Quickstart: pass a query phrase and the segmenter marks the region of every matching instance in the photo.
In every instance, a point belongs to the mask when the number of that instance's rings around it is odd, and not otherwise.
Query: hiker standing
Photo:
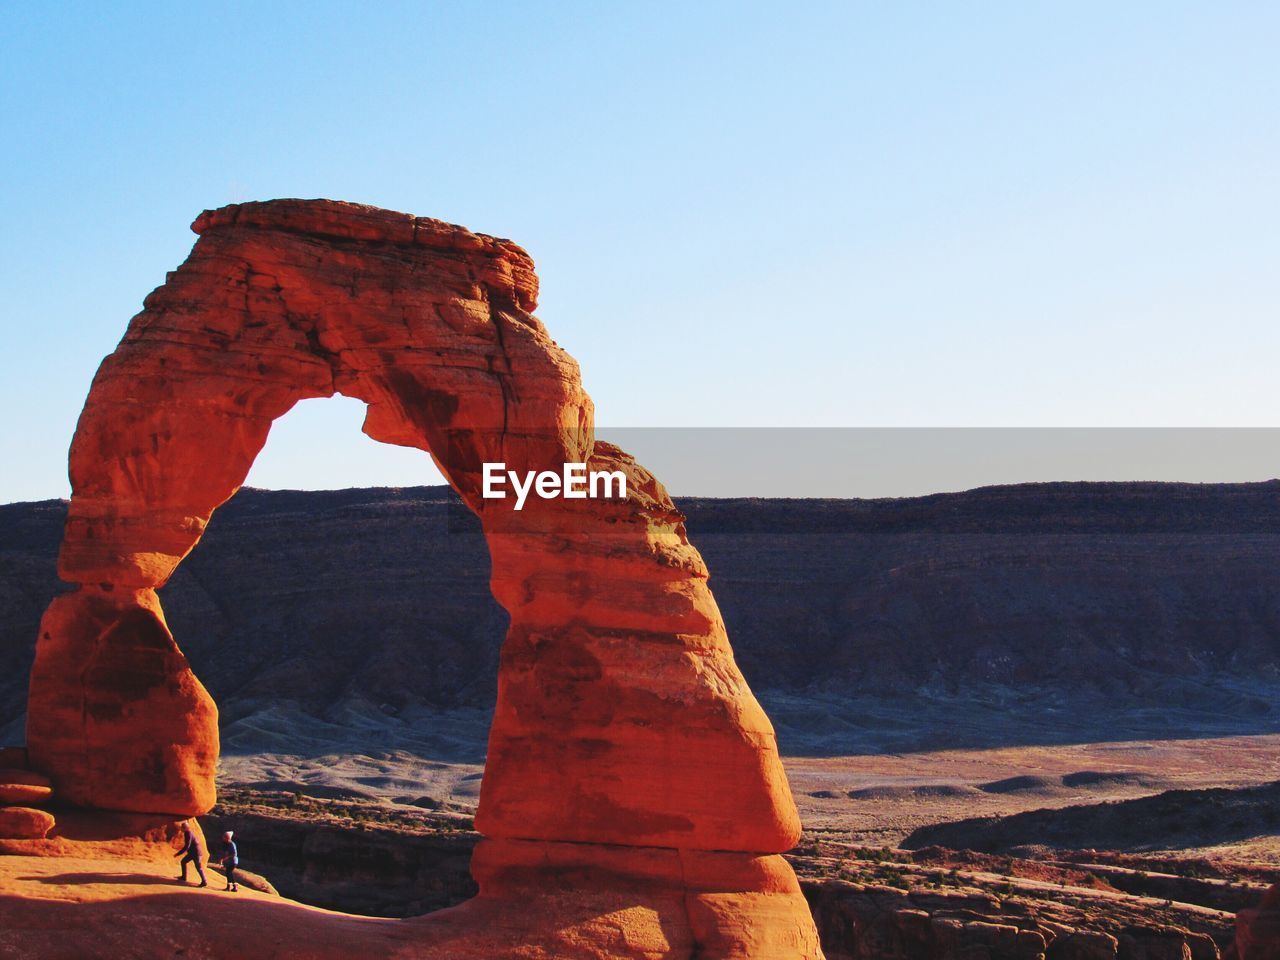
[[[222,836],[223,843],[220,863],[225,873],[227,883],[226,890],[238,892],[238,885],[235,875],[235,871],[238,864],[238,849],[233,839],[234,831],[226,831]]]
[[[184,842],[183,846],[175,856],[181,858],[181,875],[178,879],[183,882],[187,882],[187,863],[194,863],[196,872],[200,879],[199,887],[207,887],[207,880],[204,868],[205,851],[202,839],[198,833],[192,829],[190,824],[184,820],[181,826]]]

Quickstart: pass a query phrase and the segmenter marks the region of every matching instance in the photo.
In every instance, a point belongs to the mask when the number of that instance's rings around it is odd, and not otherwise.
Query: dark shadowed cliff
[[[683,499],[691,538],[704,554],[740,665],[774,718],[786,752],[838,753],[964,745],[1280,731],[1280,482],[1247,485],[1057,484],[1003,487],[901,500],[857,501]],[[305,492],[244,490],[217,512],[205,538],[162,593],[171,628],[221,708],[226,752],[320,754],[354,747],[480,761],[506,616],[487,593],[488,557],[479,531],[443,487]],[[0,506],[0,726],[16,737],[38,617],[59,586],[53,568],[66,504],[47,501]]]

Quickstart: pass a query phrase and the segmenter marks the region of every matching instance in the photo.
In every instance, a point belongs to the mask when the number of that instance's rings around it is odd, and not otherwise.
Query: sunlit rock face
[[[770,724],[736,667],[703,564],[663,486],[623,451],[593,438],[593,409],[575,364],[533,315],[538,285],[529,256],[512,243],[432,220],[331,201],[284,200],[228,207],[199,216],[193,253],[149,298],[95,378],[70,451],[71,497],[59,574],[77,589],[54,600],[42,622],[30,689],[28,732],[31,766],[50,775],[60,796],[85,807],[186,816],[203,814],[213,804],[218,712],[169,632],[156,593],[200,538],[213,511],[238,489],[276,420],[301,399],[342,393],[368,404],[364,430],[373,439],[429,451],[468,507],[479,515],[491,553],[493,593],[510,615],[476,827],[490,839],[476,856],[481,895],[444,924],[456,956],[497,956],[540,938],[558,911],[573,914],[572,949],[586,956],[804,957],[819,953],[812,923],[789,867],[775,856],[797,840],[800,828]],[[483,465],[494,461],[520,472],[562,469],[566,462],[626,476],[626,498],[528,499],[517,512],[514,500],[482,497]],[[596,902],[623,926],[581,907]]]

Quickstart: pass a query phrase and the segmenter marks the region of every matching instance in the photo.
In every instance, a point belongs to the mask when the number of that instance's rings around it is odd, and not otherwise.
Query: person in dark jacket
[[[222,836],[223,843],[220,862],[225,874],[227,882],[226,890],[237,893],[238,889],[235,872],[239,862],[238,857],[238,849],[233,839],[234,831],[226,831]]]
[[[206,856],[202,839],[198,833],[192,829],[189,823],[184,821],[181,826],[184,843],[182,847],[175,856],[181,858],[181,875],[178,879],[183,882],[187,882],[187,863],[194,863],[196,872],[200,879],[199,888],[208,886],[204,866]]]

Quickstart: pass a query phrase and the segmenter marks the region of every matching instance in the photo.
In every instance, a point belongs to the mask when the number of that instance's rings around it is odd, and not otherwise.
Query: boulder
[[[37,805],[47,802],[53,794],[52,783],[47,777],[26,769],[0,768],[0,805]]]
[[[21,840],[37,840],[45,838],[55,825],[55,817],[46,811],[18,806],[0,807],[0,839]]]

